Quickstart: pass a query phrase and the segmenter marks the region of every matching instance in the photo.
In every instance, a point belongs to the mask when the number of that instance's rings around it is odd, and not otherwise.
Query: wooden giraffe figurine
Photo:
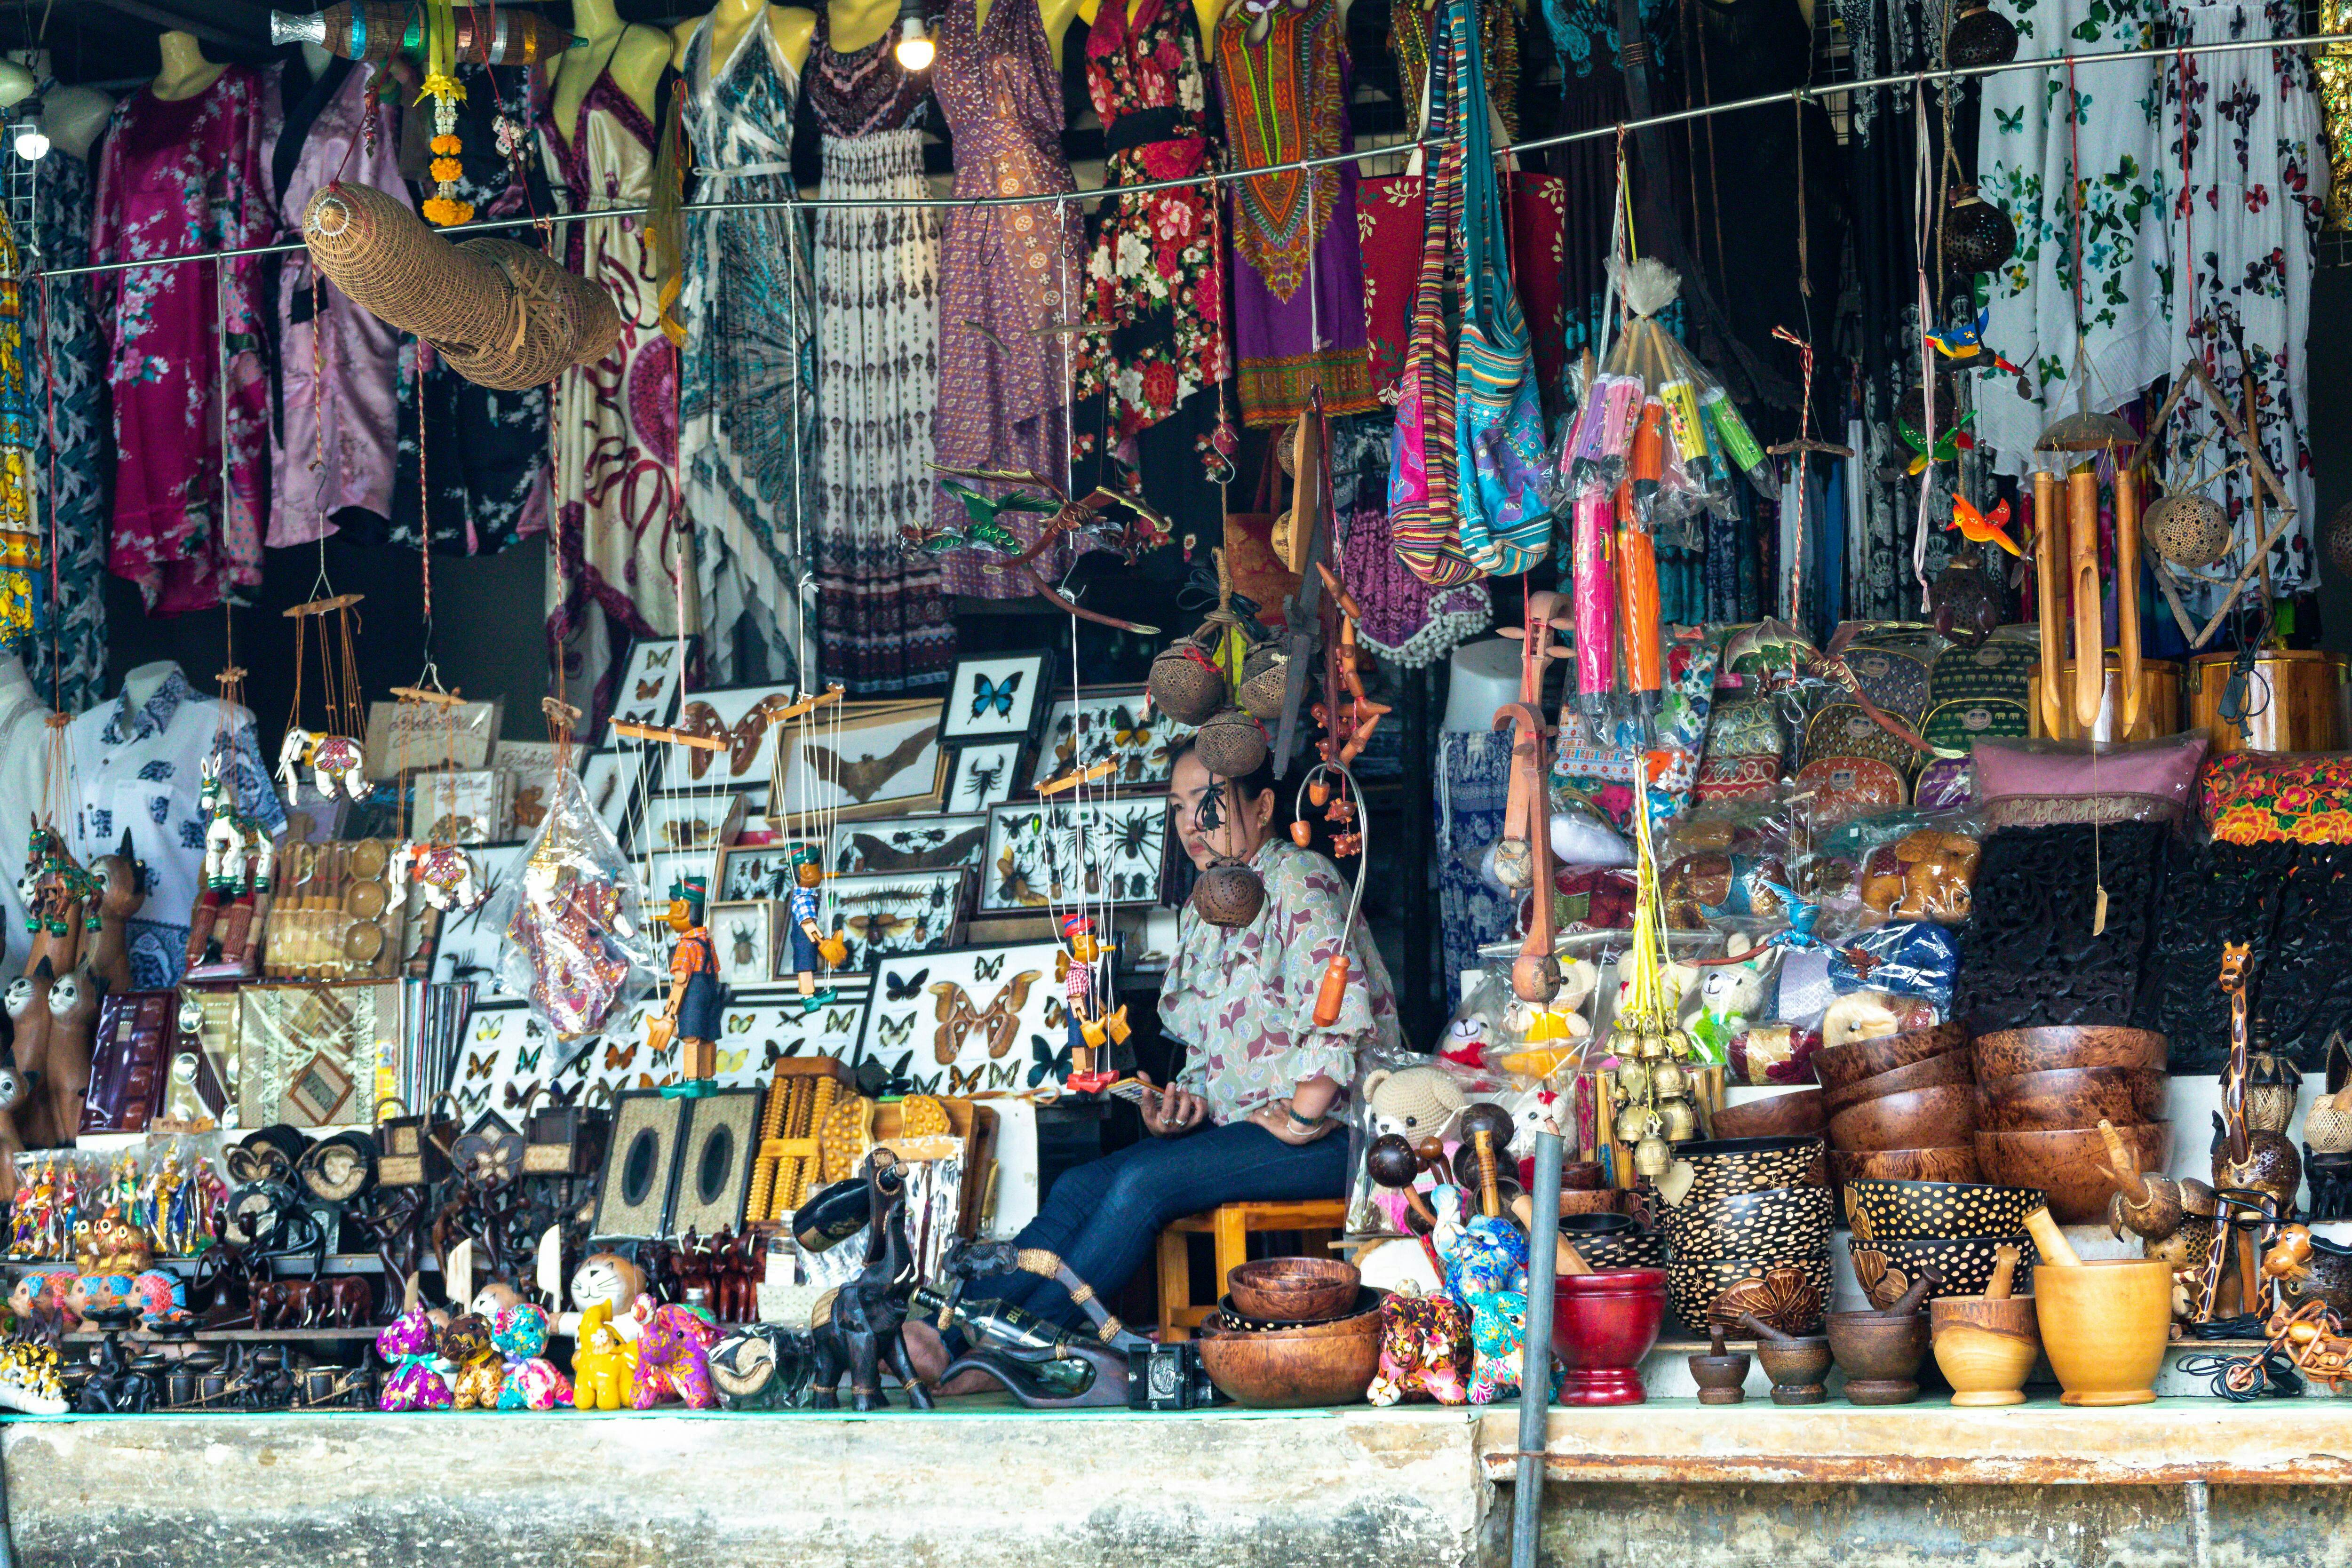
[[[2246,1113],[2246,1100],[2250,1078],[2249,1006],[2245,989],[2251,952],[2248,944],[2225,942],[2218,985],[2231,996],[2231,1037],[2229,1052],[2221,1078],[2222,1120],[2229,1165],[2242,1166],[2252,1155],[2252,1142]],[[2224,1184],[2221,1172],[2216,1172],[2216,1186]]]

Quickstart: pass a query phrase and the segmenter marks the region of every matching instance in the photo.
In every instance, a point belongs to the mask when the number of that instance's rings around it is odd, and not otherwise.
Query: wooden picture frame
[[[991,808],[987,859],[975,909],[982,913],[1016,913],[1077,905],[1130,907],[1158,904],[1166,850],[1169,813],[1164,799],[1156,795],[1016,802]]]
[[[844,970],[866,972],[883,957],[951,949],[961,941],[974,873],[967,868],[831,876],[823,891],[828,916],[837,921],[849,952]]]
[[[787,743],[779,747],[769,818],[788,832],[803,833],[827,816],[843,820],[863,820],[938,810],[943,794],[948,758],[940,742],[938,703],[930,701],[844,705],[839,722],[794,730]]]
[[[721,789],[766,789],[773,775],[780,735],[793,725],[777,725],[767,714],[790,704],[800,692],[793,683],[765,684],[686,691],[678,704],[676,728],[692,733],[719,733],[730,742],[728,750],[715,752],[670,745],[660,794],[715,793]]]
[[[1059,690],[1045,713],[1029,782],[1031,790],[1076,768],[1108,758],[1118,765],[1104,787],[1150,789],[1164,787],[1173,768],[1172,747],[1193,734],[1195,727],[1180,724],[1156,710],[1146,716],[1142,685]]]
[[[693,664],[698,648],[698,637],[689,636],[683,638],[671,637],[641,639],[631,647],[604,733],[608,745],[615,738],[610,725],[615,721],[667,726],[677,713],[685,676]]]
[[[992,948],[967,947],[878,960],[854,1066],[871,1059],[892,1076],[905,1077],[916,1092],[945,1096],[1021,1091],[1063,1082],[1069,1070],[1066,1028],[1062,1025],[1063,988],[1055,977],[1060,943],[1046,942]]]
[[[723,850],[732,846],[741,831],[748,812],[742,794],[703,792],[696,793],[657,794],[646,803],[642,821],[641,842],[634,847],[649,852]]]
[[[858,821],[838,825],[827,851],[826,868],[835,875],[943,869],[961,866],[980,869],[986,854],[987,818],[984,813],[908,817],[892,821]]]
[[[1026,747],[1021,739],[969,742],[954,750],[943,800],[944,809],[958,813],[982,811],[1011,800],[1022,776],[1021,766]]]

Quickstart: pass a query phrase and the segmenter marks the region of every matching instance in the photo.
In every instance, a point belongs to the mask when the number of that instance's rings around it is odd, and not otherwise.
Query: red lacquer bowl
[[[1554,1350],[1568,1374],[1559,1402],[1569,1405],[1610,1405],[1644,1403],[1645,1395],[1639,1371],[1642,1361],[1659,1338],[1665,1307],[1665,1272],[1661,1269],[1629,1269],[1557,1278],[1554,1302]]]

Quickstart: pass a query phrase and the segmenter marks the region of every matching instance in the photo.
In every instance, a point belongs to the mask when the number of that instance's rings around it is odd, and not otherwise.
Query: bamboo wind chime
[[[2036,535],[2036,593],[2042,656],[2035,696],[2047,735],[2097,734],[2105,699],[2105,669],[2102,574],[2099,556],[2102,491],[2098,462],[2103,454],[2112,460],[2116,544],[2119,692],[2110,736],[2120,741],[2139,722],[2142,703],[2139,609],[2137,592],[2140,513],[2137,431],[2116,416],[2083,411],[2061,418],[2043,430],[2035,450],[2058,457],[2066,464],[2063,510],[2059,502],[2060,475],[2045,468],[2032,474]],[[2070,599],[2074,618],[2072,692],[2067,692],[2061,655],[2065,648],[2065,619]]]

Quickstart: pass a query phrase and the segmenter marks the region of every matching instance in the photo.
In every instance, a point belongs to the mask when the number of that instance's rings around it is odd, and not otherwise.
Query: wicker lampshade
[[[1962,9],[1953,22],[1947,40],[1946,63],[1954,68],[1972,68],[2007,63],[2017,58],[2020,38],[2012,23],[1979,0]]]
[[[2087,453],[2134,448],[2139,444],[2138,433],[2126,421],[2116,415],[2082,412],[2063,416],[2045,427],[2035,446],[2037,451]]]
[[[2222,507],[2202,495],[2189,493],[2164,496],[2148,508],[2142,523],[2143,535],[2165,561],[2185,569],[2200,569],[2215,564],[2228,552],[2231,534]]]
[[[304,216],[304,239],[320,270],[356,302],[393,325],[430,342],[460,375],[481,385],[512,391],[545,384],[569,366],[593,362],[611,351],[620,334],[619,314],[608,293],[527,247],[482,237],[455,247],[433,233],[404,204],[374,187],[333,182],[313,197]]]
[[[1959,184],[1951,189],[1943,227],[1943,254],[1947,273],[1956,275],[1987,272],[2004,265],[2016,252],[2017,237],[2014,224],[2000,207],[1983,200],[1973,184]]]

